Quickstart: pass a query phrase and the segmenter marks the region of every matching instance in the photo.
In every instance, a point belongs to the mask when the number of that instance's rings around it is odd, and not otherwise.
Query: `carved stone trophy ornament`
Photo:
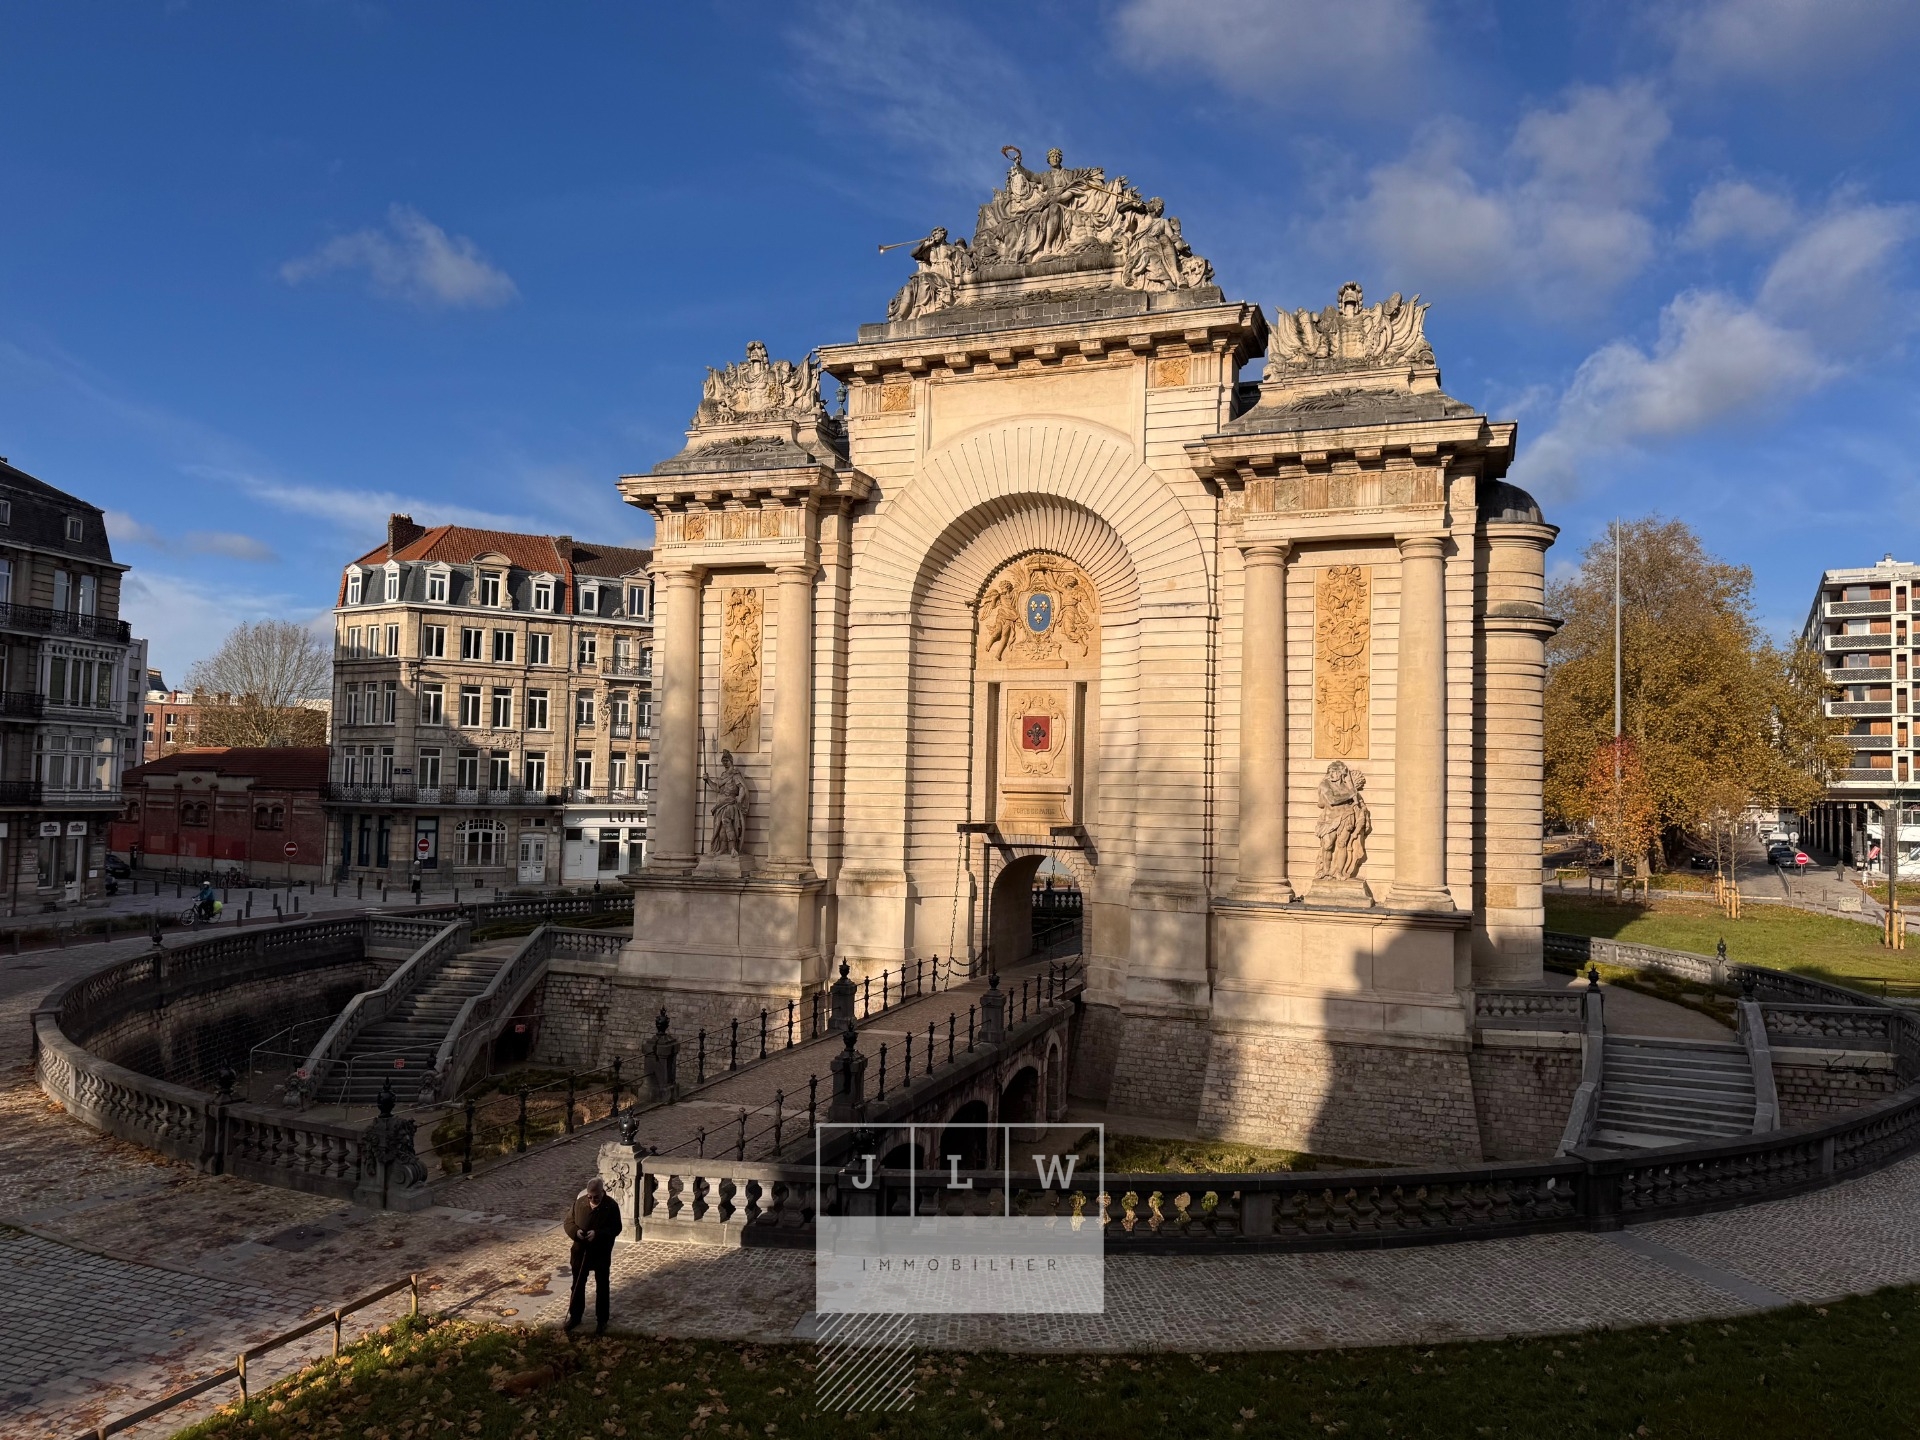
[[[1395,292],[1387,301],[1365,307],[1361,285],[1350,281],[1339,289],[1337,302],[1316,314],[1306,309],[1278,312],[1270,336],[1266,379],[1273,380],[1287,373],[1334,371],[1374,366],[1433,365],[1435,356],[1424,334],[1424,317],[1428,308],[1417,295],[1408,301]]]
[[[1364,798],[1365,776],[1341,760],[1331,762],[1317,789],[1318,815],[1315,830],[1319,858],[1311,898],[1323,902],[1369,906],[1374,902],[1371,891],[1358,874],[1366,859],[1365,841],[1371,830],[1371,815]]]

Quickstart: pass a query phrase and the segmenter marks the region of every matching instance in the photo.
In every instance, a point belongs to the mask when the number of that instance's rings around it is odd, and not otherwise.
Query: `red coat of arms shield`
[[[1048,715],[1027,715],[1022,718],[1021,726],[1022,748],[1031,751],[1044,751],[1050,748],[1051,740],[1051,725],[1052,717]]]

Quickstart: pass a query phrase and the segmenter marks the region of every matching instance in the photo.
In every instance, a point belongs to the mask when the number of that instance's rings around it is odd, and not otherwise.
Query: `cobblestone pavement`
[[[556,1324],[564,1313],[564,1248],[556,1214],[589,1172],[607,1130],[590,1131],[440,1192],[443,1203],[413,1215],[380,1214],[313,1197],[198,1173],[79,1127],[40,1097],[27,1072],[27,1012],[53,985],[142,947],[141,940],[0,960],[0,1254],[9,1283],[0,1306],[0,1434],[62,1438],[228,1363],[242,1346],[411,1272],[421,1274],[428,1306],[521,1323]],[[1107,1312],[1085,1317],[932,1317],[922,1326],[921,1343],[948,1347],[1187,1351],[1388,1344],[1667,1322],[1734,1314],[1785,1301],[1817,1301],[1886,1284],[1920,1282],[1920,1157],[1838,1189],[1723,1214],[1660,1222],[1617,1235],[1555,1235],[1424,1248],[1312,1255],[1119,1257],[1107,1265]],[[655,1334],[784,1340],[804,1333],[813,1295],[809,1252],[622,1244],[615,1257],[615,1324]],[[669,1148],[698,1128],[824,1074],[832,1041],[798,1047],[715,1084],[694,1103],[645,1114],[641,1139]],[[906,1005],[864,1030],[874,1048],[960,1008],[970,997],[949,992]],[[268,1377],[323,1351],[324,1332],[258,1367]],[[165,1434],[231,1395],[223,1389],[135,1435]],[[366,1326],[396,1314],[403,1298],[369,1311]]]

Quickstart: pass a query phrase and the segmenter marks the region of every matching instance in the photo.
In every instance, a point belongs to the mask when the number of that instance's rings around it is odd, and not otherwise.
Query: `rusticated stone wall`
[[[1208,1034],[1205,1020],[1159,1016],[1123,1015],[1121,1023],[1121,1038],[1109,1093],[1108,1107],[1114,1112],[1194,1121],[1207,1071]]]
[[[1477,1046],[1469,1056],[1483,1158],[1490,1161],[1553,1158],[1563,1136],[1582,1071],[1582,1054],[1577,1044],[1570,1048],[1526,1048]]]
[[[1072,1048],[1072,1065],[1068,1089],[1072,1097],[1103,1106],[1109,1102],[1117,1066],[1123,1019],[1114,1006],[1088,1004],[1080,1019]]]
[[[1483,1158],[1468,1055],[1461,1051],[1336,1042],[1266,1033],[1216,1031],[1212,1036],[1198,1119],[1200,1134],[1341,1157],[1423,1162],[1470,1163]]]

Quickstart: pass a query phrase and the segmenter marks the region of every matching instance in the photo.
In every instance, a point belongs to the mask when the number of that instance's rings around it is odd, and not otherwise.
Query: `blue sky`
[[[1752,565],[1766,622],[1796,626],[1821,566],[1916,557],[1916,280],[1920,8],[1907,0],[1699,0],[1558,6],[1457,0],[1111,0],[1107,3],[600,5],[72,2],[0,5],[8,111],[0,153],[0,455],[109,509],[117,556],[135,566],[126,609],[172,680],[239,619],[324,611],[340,564],[377,542],[388,510],[644,544],[648,522],[618,502],[612,480],[677,450],[704,372],[758,337],[790,357],[880,317],[911,261],[874,250],[942,223],[963,234],[1002,168],[1003,143],[1103,166],[1166,200],[1230,296],[1288,308],[1328,304],[1338,282],[1423,294],[1447,390],[1521,426],[1519,472],[1564,531],[1556,557],[1565,564],[1618,512],[1681,515],[1722,555]]]

